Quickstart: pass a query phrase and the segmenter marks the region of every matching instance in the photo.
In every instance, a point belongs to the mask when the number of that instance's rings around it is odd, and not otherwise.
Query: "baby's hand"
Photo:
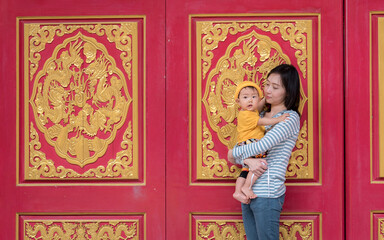
[[[289,113],[284,113],[284,114],[280,116],[277,118],[279,122],[284,121],[289,117]]]

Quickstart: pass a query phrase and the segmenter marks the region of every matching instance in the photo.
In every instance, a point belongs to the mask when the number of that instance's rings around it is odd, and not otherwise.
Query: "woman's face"
[[[276,105],[284,104],[284,101],[286,96],[286,92],[285,88],[282,83],[282,81],[280,75],[278,74],[273,73],[268,77],[264,88],[264,92],[267,104]]]

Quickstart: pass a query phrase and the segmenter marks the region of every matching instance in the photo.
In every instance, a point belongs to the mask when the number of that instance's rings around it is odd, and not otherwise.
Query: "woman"
[[[297,140],[300,128],[300,117],[298,111],[300,100],[300,80],[297,70],[292,65],[282,64],[273,69],[268,75],[264,89],[264,93],[269,110],[263,114],[265,117],[276,118],[286,113],[290,113],[288,119],[273,126],[266,126],[267,133],[261,140],[244,146],[236,147],[228,152],[228,160],[233,163],[238,164],[246,164],[253,173],[259,178],[252,187],[253,192],[259,197],[249,200],[249,204],[242,203],[242,210],[243,220],[247,238],[251,240],[279,240],[279,221],[280,215],[284,201],[286,188],[284,184],[287,165],[290,158],[291,152]],[[250,157],[268,151],[268,157],[264,159],[249,158]]]

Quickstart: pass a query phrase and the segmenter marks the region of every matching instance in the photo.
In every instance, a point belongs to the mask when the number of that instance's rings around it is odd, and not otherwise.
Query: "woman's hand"
[[[249,158],[244,160],[244,164],[248,165],[249,169],[253,174],[259,178],[267,169],[267,163],[265,159],[259,158]]]
[[[233,156],[232,151],[234,150],[230,149],[228,152],[227,158],[229,159],[227,160],[233,164],[236,164],[235,159]]]

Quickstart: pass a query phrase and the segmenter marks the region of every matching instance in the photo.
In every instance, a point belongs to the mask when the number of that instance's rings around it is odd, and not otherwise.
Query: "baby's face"
[[[253,111],[257,109],[257,105],[259,101],[259,97],[258,92],[255,88],[250,87],[246,87],[242,89],[239,94],[239,99],[238,97],[237,101],[240,106],[242,110],[246,110]]]

